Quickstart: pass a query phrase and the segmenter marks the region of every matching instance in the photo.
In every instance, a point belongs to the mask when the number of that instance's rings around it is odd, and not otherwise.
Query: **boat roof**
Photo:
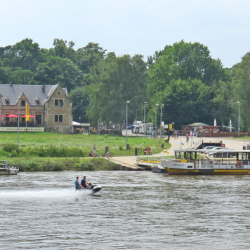
[[[209,152],[207,153],[214,152],[219,152],[228,153],[226,152],[231,153],[250,153],[250,150],[236,150],[230,149],[212,150],[196,149],[176,149],[173,151],[178,152],[199,152],[197,153],[202,152]]]

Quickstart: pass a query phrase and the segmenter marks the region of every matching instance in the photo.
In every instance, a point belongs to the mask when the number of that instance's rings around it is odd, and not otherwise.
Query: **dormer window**
[[[25,100],[21,100],[21,106],[25,106]]]
[[[8,97],[5,97],[5,102],[7,105],[11,102],[10,101]]]
[[[39,105],[40,104],[40,100],[37,96],[35,100],[37,105]]]

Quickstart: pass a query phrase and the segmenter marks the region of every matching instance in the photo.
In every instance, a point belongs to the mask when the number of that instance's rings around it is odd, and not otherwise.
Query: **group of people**
[[[97,156],[96,155],[96,149],[97,151],[96,146],[94,143],[93,150],[93,157]],[[108,156],[109,148],[109,146],[106,146],[105,149],[105,156]]]
[[[250,150],[250,143],[246,145],[245,143],[242,145],[244,151],[245,150]]]
[[[77,176],[75,181],[75,185],[76,189],[81,189],[85,188],[89,189],[90,187],[90,182],[86,182],[86,176],[83,176],[83,179],[81,181],[81,185],[79,182],[79,177]]]

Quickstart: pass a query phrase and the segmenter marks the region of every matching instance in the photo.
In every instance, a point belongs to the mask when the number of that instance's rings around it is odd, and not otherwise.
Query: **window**
[[[55,115],[55,122],[63,122],[63,115]]]
[[[55,99],[55,106],[63,106],[63,100],[61,99]]]
[[[21,100],[21,106],[25,106],[25,100]]]

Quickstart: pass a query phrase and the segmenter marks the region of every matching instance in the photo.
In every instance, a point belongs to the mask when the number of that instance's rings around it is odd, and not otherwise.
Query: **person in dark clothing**
[[[83,179],[81,181],[81,186],[82,188],[86,188],[89,189],[89,184],[90,183],[86,182],[86,176],[83,176]]]

